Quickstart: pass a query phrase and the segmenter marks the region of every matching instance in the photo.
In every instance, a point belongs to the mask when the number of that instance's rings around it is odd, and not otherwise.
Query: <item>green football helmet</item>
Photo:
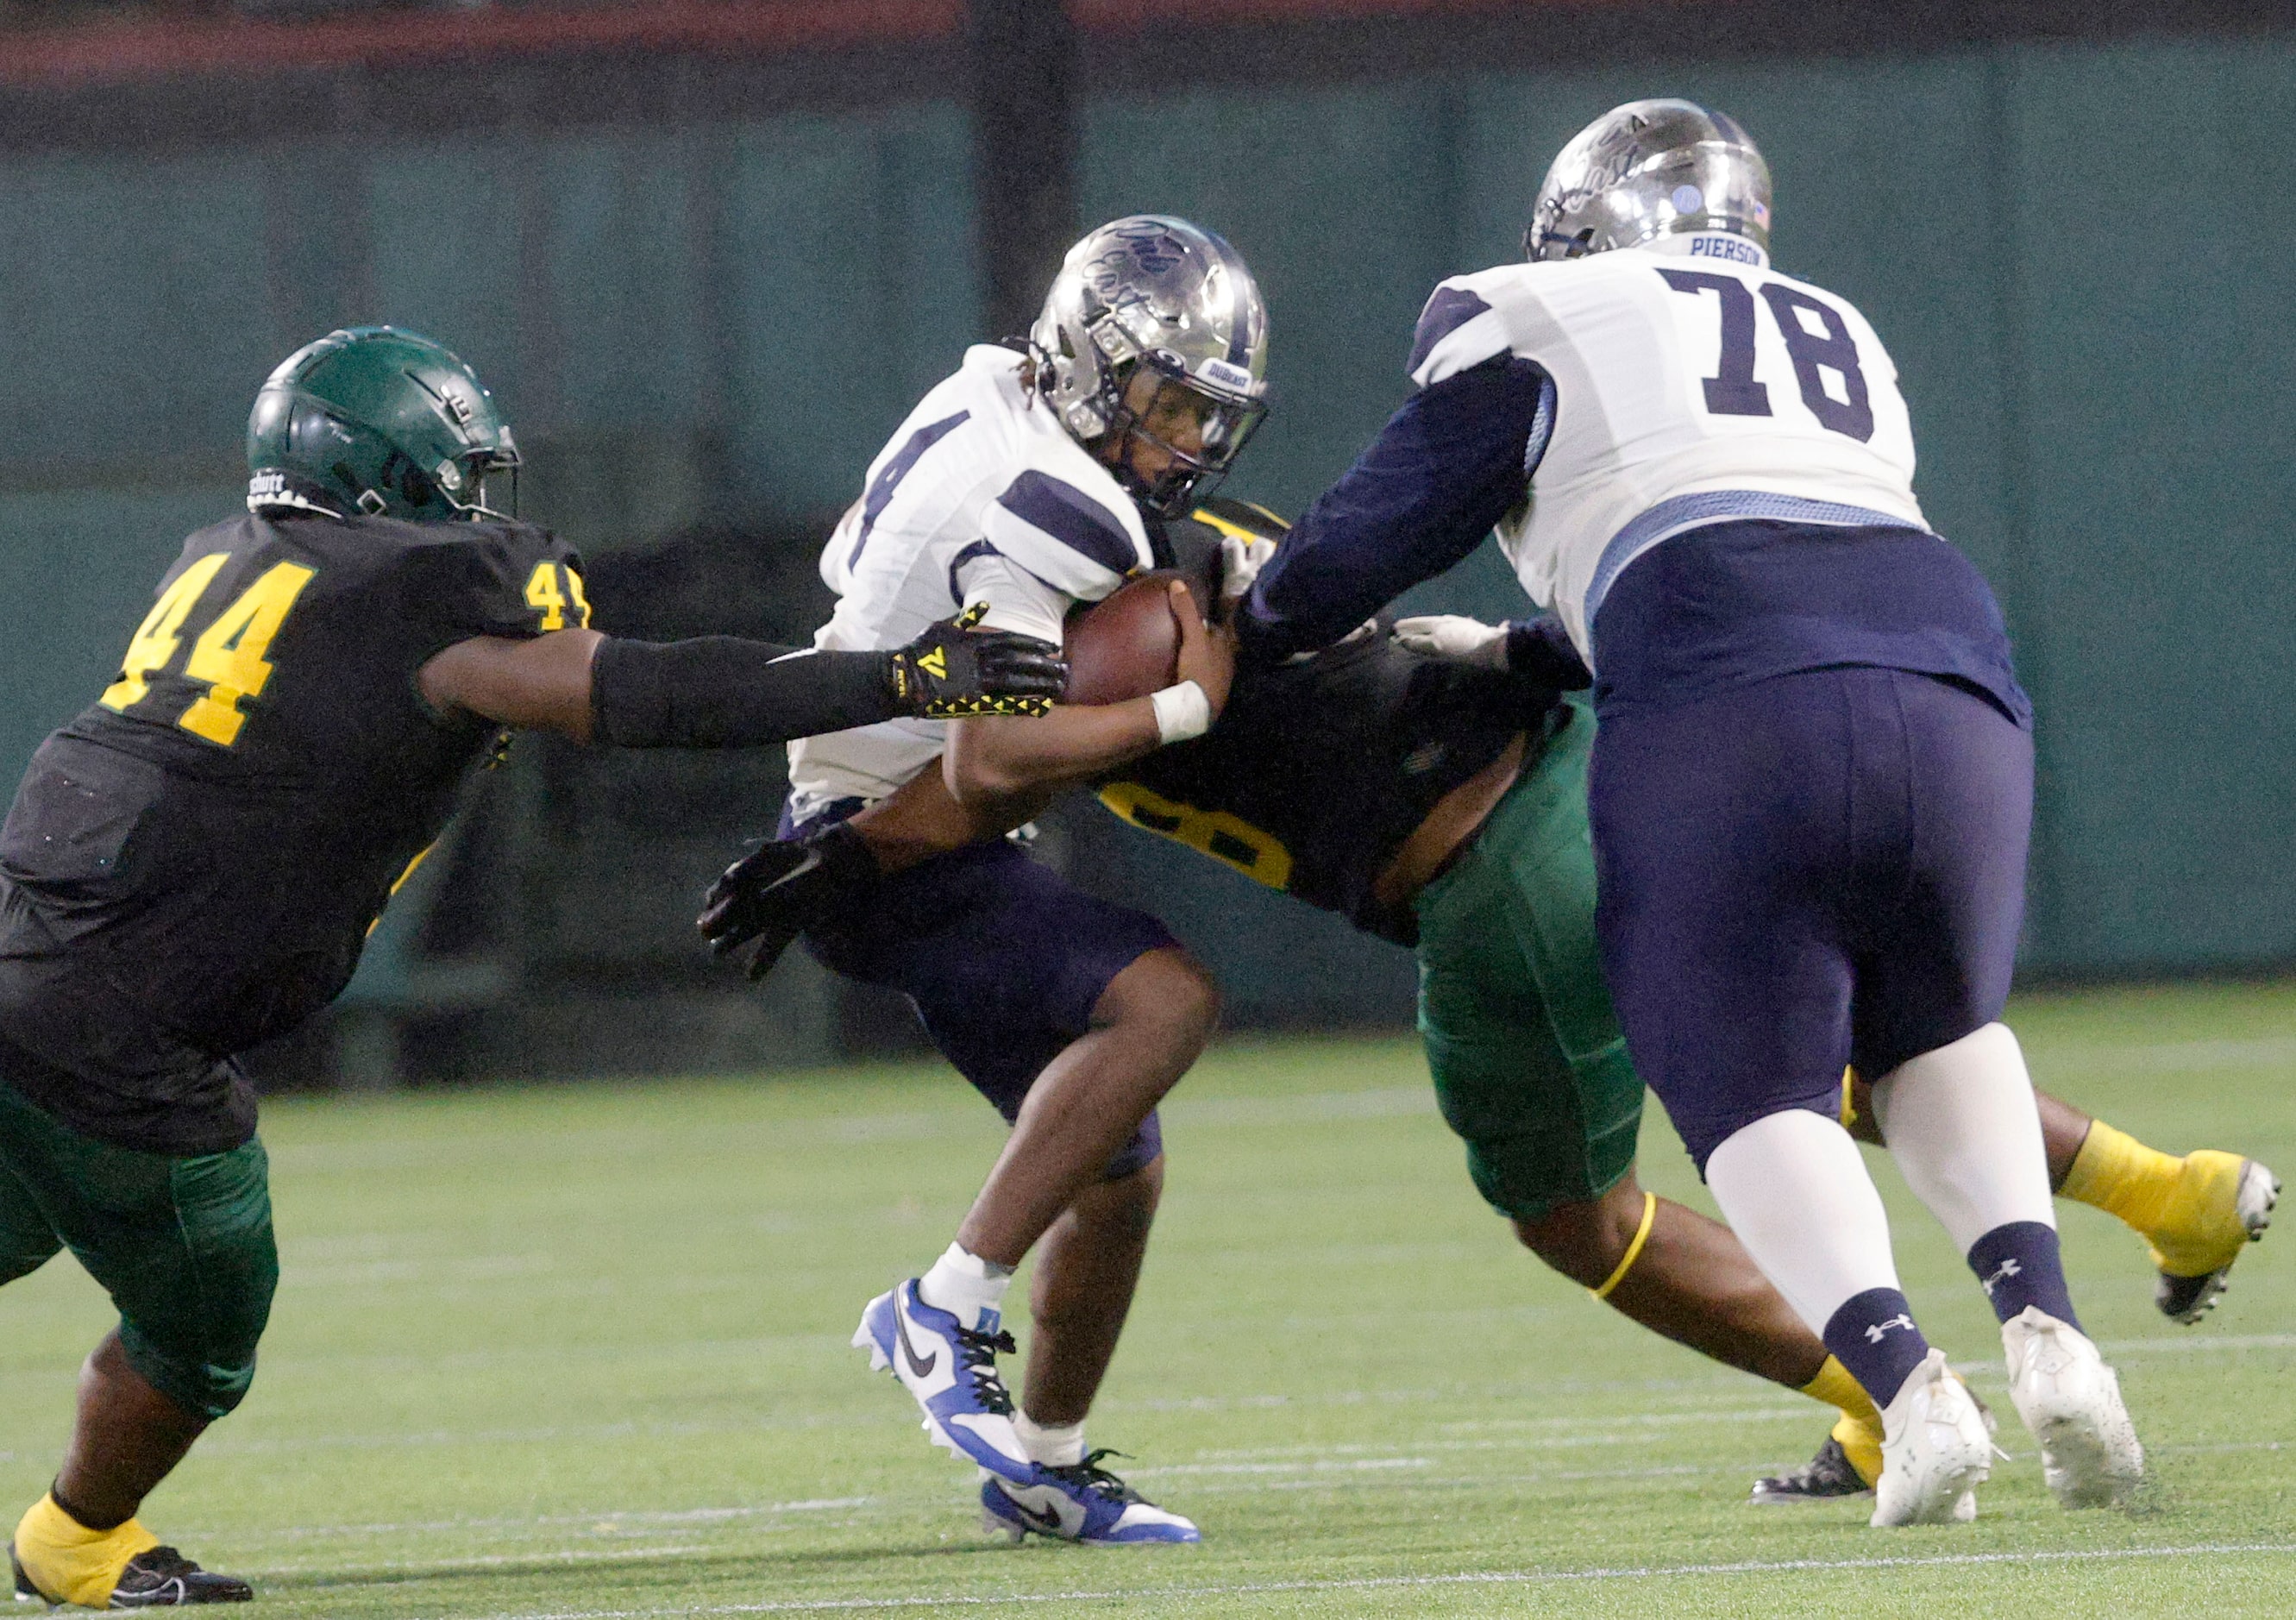
[[[426,522],[514,516],[519,456],[510,428],[471,368],[441,344],[412,332],[383,326],[338,330],[299,350],[278,366],[258,394],[248,428],[250,512],[283,507],[347,517],[354,514]],[[503,472],[511,477],[507,514],[488,505],[487,479]]]

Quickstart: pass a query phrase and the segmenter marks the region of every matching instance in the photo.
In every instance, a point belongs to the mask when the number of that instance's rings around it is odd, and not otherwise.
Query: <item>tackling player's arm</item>
[[[1503,516],[1528,498],[1530,477],[1553,424],[1554,390],[1545,370],[1534,362],[1505,352],[1435,377],[1425,356],[1465,311],[1439,288],[1422,319],[1413,358],[1414,372],[1431,379],[1402,406],[1355,465],[1307,511],[1258,575],[1236,617],[1243,655],[1267,662],[1331,644],[1409,588],[1436,576],[1469,555]]]
[[[1425,656],[1487,669],[1513,677],[1521,692],[1526,712],[1538,712],[1552,703],[1554,693],[1587,689],[1594,677],[1571,645],[1561,622],[1550,613],[1493,625],[1460,615],[1433,615],[1400,619],[1394,625],[1395,639],[1409,650]]]
[[[1050,794],[1106,771],[1170,743],[1202,734],[1225,705],[1234,657],[1231,633],[1206,624],[1184,583],[1171,586],[1173,611],[1179,634],[1177,681],[1163,692],[1108,705],[1057,705],[1047,717],[1021,727],[1001,716],[964,720],[951,726],[942,769],[948,793],[963,806],[1011,824],[1010,809],[1015,801]]]
[[[937,623],[914,642],[891,651],[826,652],[721,636],[652,644],[574,628],[525,638],[476,637],[454,644],[425,662],[416,676],[422,697],[440,712],[464,711],[513,727],[554,730],[580,742],[633,747],[762,745],[908,715],[939,717],[1003,711],[1013,718],[1040,712],[1059,694],[1066,675],[1055,647],[1027,637],[972,630],[970,618]]]

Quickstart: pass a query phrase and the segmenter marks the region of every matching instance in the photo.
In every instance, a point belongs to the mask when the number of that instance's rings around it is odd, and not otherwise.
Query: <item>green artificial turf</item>
[[[991,1113],[937,1065],[804,1077],[282,1103],[266,1112],[285,1276],[254,1393],[147,1506],[147,1523],[203,1562],[254,1577],[265,1612],[285,1616],[629,1616],[894,1610],[1255,1615],[2174,1613],[2285,1616],[2296,1604],[2296,1237],[2249,1251],[2224,1307],[2190,1330],[2156,1315],[2139,1242],[2104,1215],[2065,1210],[2066,1251],[2087,1323],[2114,1357],[2159,1476],[2147,1512],[2060,1512],[2014,1420],[1975,1525],[1869,1532],[1862,1504],[1757,1509],[1743,1501],[1752,1476],[1804,1460],[1828,1426],[1811,1403],[1648,1336],[1537,1266],[1474,1197],[1407,1041],[1334,1040],[1222,1048],[1168,1106],[1170,1187],[1147,1279],[1091,1439],[1133,1453],[1132,1479],[1204,1528],[1201,1548],[1108,1551],[988,1541],[977,1529],[970,1476],[921,1436],[909,1400],[847,1344],[862,1303],[942,1248],[999,1141]],[[2029,999],[2015,1012],[2040,1081],[2164,1147],[2233,1147],[2296,1169],[2296,987],[2174,989]],[[76,1361],[108,1321],[101,1295],[67,1259],[0,1293],[0,1502],[11,1517],[45,1484],[66,1433]],[[2007,1416],[1997,1334],[1975,1283],[1880,1158],[1907,1288],[1928,1328]],[[1703,1205],[1680,1148],[1655,1113],[1644,1140],[1645,1181]]]

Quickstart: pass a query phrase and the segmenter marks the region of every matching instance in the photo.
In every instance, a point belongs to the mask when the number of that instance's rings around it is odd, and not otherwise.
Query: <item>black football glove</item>
[[[931,720],[984,715],[1044,715],[1065,687],[1068,671],[1056,646],[1036,638],[1004,631],[980,631],[973,629],[988,610],[977,604],[955,619],[936,622],[913,642],[891,654],[888,678],[895,700],[910,713]]]
[[[857,897],[881,880],[876,860],[857,831],[840,822],[798,839],[768,843],[728,868],[709,890],[697,924],[717,957],[728,956],[753,939],[758,942],[746,969],[751,981],[763,978],[787,947],[809,927],[849,909]]]

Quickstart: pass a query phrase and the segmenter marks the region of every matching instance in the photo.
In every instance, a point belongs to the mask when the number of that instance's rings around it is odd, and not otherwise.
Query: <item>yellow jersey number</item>
[[[526,604],[540,612],[539,631],[547,632],[570,628],[588,628],[591,613],[581,578],[574,570],[560,563],[544,563],[536,566],[524,590]]]
[[[183,669],[186,678],[209,687],[177,720],[182,728],[223,747],[233,746],[246,719],[238,703],[260,694],[274,670],[264,656],[315,569],[282,562],[266,570],[225,609],[196,640]],[[103,705],[123,712],[148,696],[150,678],[171,663],[179,649],[184,621],[227,561],[231,554],[216,552],[195,561],[164,590],[131,639],[117,678],[100,696]]]
[[[1135,782],[1115,782],[1102,789],[1098,797],[1111,811],[1137,826],[1175,841],[1227,865],[1263,885],[1280,891],[1289,887],[1293,862],[1290,852],[1277,838],[1227,811],[1211,810],[1166,799]]]

